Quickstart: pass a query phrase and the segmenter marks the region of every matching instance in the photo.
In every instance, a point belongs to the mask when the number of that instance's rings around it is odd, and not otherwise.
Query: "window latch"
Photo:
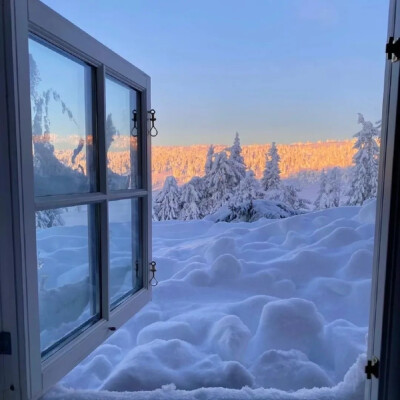
[[[379,378],[379,361],[377,357],[374,357],[370,360],[368,360],[367,364],[365,367],[365,374],[367,375],[367,379],[370,380],[371,380],[373,375],[375,378]]]
[[[131,130],[131,135],[132,137],[136,137],[138,136],[137,127],[137,111],[136,109],[132,111],[132,119],[131,119],[133,123]]]
[[[153,261],[151,262],[150,263],[150,272],[152,273],[151,280],[150,278],[149,282],[151,286],[156,286],[158,285],[158,281],[155,276],[156,271],[157,271],[156,267],[156,263],[157,262]]]
[[[387,60],[394,62],[395,62],[399,61],[400,57],[400,42],[399,38],[395,39],[393,38],[395,37],[390,37],[388,43],[387,41],[386,48]]]
[[[0,354],[3,355],[10,355],[12,354],[11,341],[11,336],[10,332],[0,332]]]
[[[156,120],[155,115],[156,111],[153,109],[147,112],[150,114],[150,120],[151,126],[149,132],[149,133],[151,137],[155,137],[158,135],[158,131],[156,127],[155,126],[155,122]]]

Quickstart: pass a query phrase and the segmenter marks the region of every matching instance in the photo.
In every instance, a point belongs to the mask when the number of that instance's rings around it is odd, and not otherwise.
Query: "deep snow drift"
[[[153,301],[71,372],[46,398],[109,399],[256,399],[361,400],[363,396],[365,352],[368,317],[374,229],[375,201],[361,207],[340,207],[279,220],[261,220],[251,223],[215,223],[205,220],[189,222],[171,221],[154,223],[154,258],[158,264],[160,285],[154,289]],[[127,391],[136,393],[110,393]]]

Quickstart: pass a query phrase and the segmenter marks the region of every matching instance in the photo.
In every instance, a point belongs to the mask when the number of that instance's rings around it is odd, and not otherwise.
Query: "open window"
[[[36,0],[3,0],[0,4],[0,134],[0,329],[0,399],[36,399],[75,366],[150,300],[149,267],[151,260],[151,213],[150,136],[147,121],[150,104],[150,78],[139,70]],[[398,372],[400,359],[400,344],[397,339],[400,326],[397,310],[400,303],[398,264],[399,235],[397,222],[400,197],[397,189],[399,185],[398,100],[400,64],[387,62],[381,148],[380,189],[378,193],[375,256],[369,339],[369,358],[372,366],[376,355],[380,367],[370,371],[366,398],[388,400],[399,398]],[[400,37],[400,8],[397,0],[391,0],[389,36]]]
[[[37,398],[115,331],[151,299],[148,271],[151,254],[151,231],[149,223],[151,216],[150,139],[147,127],[147,111],[150,107],[150,78],[142,72],[36,0],[30,1],[2,1],[0,53],[0,101],[2,132],[1,139],[3,176],[1,180],[1,250],[2,254],[0,288],[1,304],[16,304],[16,309],[0,306],[1,358],[1,398]],[[115,229],[116,224],[123,224],[123,229]]]

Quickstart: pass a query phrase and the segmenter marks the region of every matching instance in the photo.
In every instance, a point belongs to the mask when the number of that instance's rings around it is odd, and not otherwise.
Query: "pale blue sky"
[[[159,135],[153,144],[231,143],[236,130],[240,133],[242,143],[288,142],[349,138],[357,131],[357,112],[363,112],[366,118],[375,121],[381,118],[381,112],[388,6],[388,0],[204,0],[200,1],[176,0],[67,0],[44,0],[48,5],[144,71],[152,77],[152,105],[157,111]]]

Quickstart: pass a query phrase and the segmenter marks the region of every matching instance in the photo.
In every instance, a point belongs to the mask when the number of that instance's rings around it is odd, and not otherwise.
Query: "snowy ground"
[[[296,216],[280,220],[262,220],[252,223],[214,223],[210,221],[181,222],[173,221],[154,223],[154,257],[158,262],[160,285],[154,289],[154,300],[68,375],[46,398],[51,399],[242,399],[284,400],[300,399],[315,400],[362,400],[364,377],[363,370],[369,309],[370,285],[373,244],[375,201],[361,207],[344,207]]]

